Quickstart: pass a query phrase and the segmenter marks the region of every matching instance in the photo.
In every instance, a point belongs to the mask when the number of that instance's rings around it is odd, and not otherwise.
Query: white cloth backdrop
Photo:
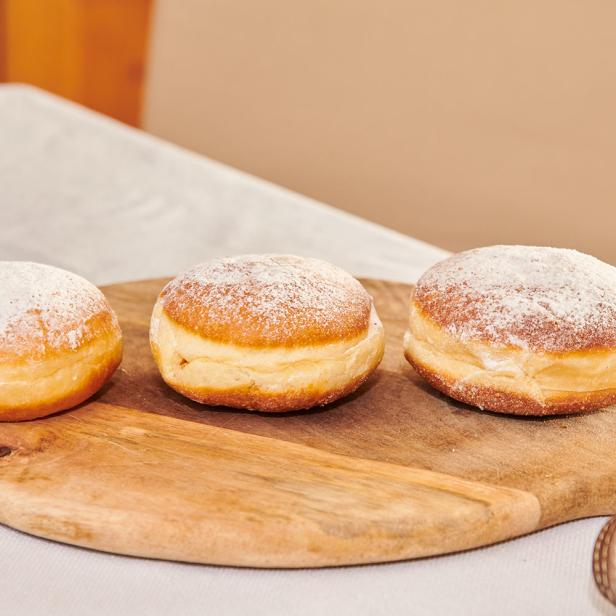
[[[174,274],[194,263],[213,256],[251,252],[289,252],[326,258],[356,274],[412,282],[430,265],[447,255],[444,251],[328,207],[160,141],[26,86],[0,86],[0,259],[44,261],[75,271],[99,284]],[[572,523],[495,546],[455,555],[392,564],[315,570],[286,571],[247,570],[163,562],[104,554],[42,540],[0,526],[0,614],[83,616],[94,614],[135,615],[272,614],[298,615],[485,614],[616,614],[594,587],[591,572],[592,547],[604,519],[593,519]]]

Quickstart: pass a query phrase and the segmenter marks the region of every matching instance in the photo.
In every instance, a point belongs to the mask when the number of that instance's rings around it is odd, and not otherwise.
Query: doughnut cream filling
[[[312,346],[265,348],[241,347],[206,339],[178,324],[167,315],[158,301],[153,312],[150,331],[151,344],[158,355],[162,375],[167,382],[198,390],[227,390],[253,388],[272,394],[306,390],[334,391],[370,371],[381,358],[383,353],[384,330],[373,306],[371,310],[369,326],[365,333],[351,340]]]
[[[412,302],[408,330],[405,335],[404,346],[407,355],[420,365],[461,385],[471,385],[496,388],[544,402],[570,396],[616,389],[616,350],[602,349],[565,352],[549,352],[533,351],[521,346],[499,346],[472,339],[462,341],[453,337],[444,329],[438,326]]]

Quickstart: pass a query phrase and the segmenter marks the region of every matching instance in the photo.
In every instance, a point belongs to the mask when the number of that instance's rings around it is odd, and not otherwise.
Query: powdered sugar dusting
[[[87,323],[90,318],[109,309],[103,294],[93,285],[81,277],[61,269],[39,263],[0,261],[0,352],[21,355],[41,356],[48,349],[76,349],[87,341]]]
[[[612,347],[616,345],[616,268],[588,255],[573,250],[531,246],[495,246],[471,250],[455,255],[431,268],[420,279],[415,290],[415,302],[429,315],[453,335],[462,340],[487,340],[500,345],[554,351]]]
[[[359,282],[338,267],[316,259],[270,254],[266,255],[248,255],[219,259],[195,266],[168,284],[160,295],[166,311],[178,321],[207,336],[220,339],[231,338],[236,344],[277,344],[283,339],[304,342],[310,339],[341,338],[358,329],[368,328],[371,303],[370,298]]]

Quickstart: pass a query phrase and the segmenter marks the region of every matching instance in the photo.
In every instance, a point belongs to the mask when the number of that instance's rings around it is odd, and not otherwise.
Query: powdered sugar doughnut
[[[405,356],[418,372],[436,388],[456,399],[489,410],[516,414],[539,415],[593,410],[616,402],[616,268],[575,250],[522,246],[494,246],[461,252],[434,266],[420,278],[411,299],[409,329],[405,337]]]
[[[96,287],[81,277],[58,268],[35,263],[0,261],[0,420],[9,421],[35,418],[72,407],[91,396],[108,380],[120,362],[122,353],[122,338],[117,319],[103,295]]]
[[[381,361],[384,348],[384,332],[371,300],[359,282],[341,269],[322,261],[286,255],[246,255],[219,259],[195,266],[169,283],[162,291],[153,311],[150,332],[151,348],[164,380],[173,388],[190,398],[204,403],[273,412],[307,408],[328,403],[352,392],[364,382]]]

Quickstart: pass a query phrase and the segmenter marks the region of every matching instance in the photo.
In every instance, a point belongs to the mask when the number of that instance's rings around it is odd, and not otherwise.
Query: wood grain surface
[[[450,552],[492,543],[564,521],[616,511],[616,461],[612,455],[616,429],[616,414],[612,409],[570,417],[530,419],[489,414],[451,401],[423,383],[401,357],[409,286],[379,281],[366,281],[387,330],[386,358],[375,376],[353,396],[322,409],[275,416],[203,406],[177,395],[162,382],[149,352],[147,333],[151,308],[165,279],[109,286],[104,291],[119,314],[126,340],[125,360],[115,377],[94,400],[74,410],[28,423],[0,424],[0,521],[26,532],[69,543],[119,553],[195,562],[264,567],[300,567],[379,562]]]

